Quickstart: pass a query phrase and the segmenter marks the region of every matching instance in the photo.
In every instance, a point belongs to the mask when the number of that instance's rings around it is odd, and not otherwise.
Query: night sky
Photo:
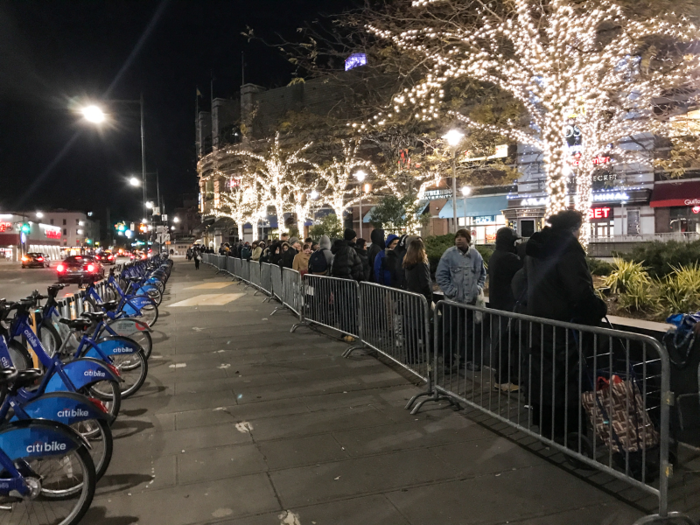
[[[145,96],[147,172],[158,170],[167,208],[180,206],[180,194],[197,192],[194,144],[194,123],[196,87],[202,92],[201,109],[209,110],[210,82],[213,71],[215,97],[232,97],[241,82],[241,50],[246,52],[246,80],[269,88],[287,84],[290,79],[291,68],[277,51],[257,42],[248,43],[240,33],[248,26],[272,41],[277,32],[294,39],[296,27],[322,13],[336,13],[356,4],[356,0],[130,0],[6,0],[0,3],[0,211],[64,208],[94,211],[102,219],[105,207],[111,207],[112,221],[140,216],[141,190],[128,186],[127,177],[132,174],[140,175],[140,143],[138,106],[110,106],[111,124],[98,129],[82,120],[74,108],[82,101],[104,98],[137,100],[141,91]],[[150,182],[149,198],[155,200],[155,181]]]

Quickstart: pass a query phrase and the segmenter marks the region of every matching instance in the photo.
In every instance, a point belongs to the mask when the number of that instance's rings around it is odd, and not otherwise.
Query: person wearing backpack
[[[333,261],[334,257],[331,251],[331,244],[330,240],[326,235],[322,235],[319,242],[319,249],[312,254],[309,260],[308,267],[308,273],[315,275],[328,275]]]

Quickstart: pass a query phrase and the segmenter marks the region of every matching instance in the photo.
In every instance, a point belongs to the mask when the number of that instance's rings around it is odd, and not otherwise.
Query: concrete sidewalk
[[[84,523],[105,525],[154,524],[180,525],[213,523],[259,525],[421,525],[489,523],[629,525],[653,507],[654,500],[627,489],[621,482],[588,480],[556,464],[558,455],[536,445],[525,449],[521,443],[533,443],[479,415],[430,404],[415,417],[403,409],[407,400],[421,389],[378,360],[360,353],[347,360],[339,357],[347,345],[303,327],[290,335],[293,318],[285,312],[270,316],[274,306],[204,265],[197,273],[189,262],[176,262],[158,322],[148,381],[136,396],[125,401],[114,429],[117,438],[113,460]]]

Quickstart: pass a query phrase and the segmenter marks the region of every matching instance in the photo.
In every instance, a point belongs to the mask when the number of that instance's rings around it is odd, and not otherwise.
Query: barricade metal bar
[[[272,296],[272,265],[269,263],[261,263],[261,269],[260,284],[261,288],[268,296],[265,301],[271,300]]]
[[[300,274],[298,271],[288,268],[282,268],[282,275],[283,305],[290,309],[297,317],[301,318],[301,313],[302,294],[301,290],[302,286],[302,279]]]
[[[240,278],[247,284],[251,283],[250,282],[250,261],[246,260],[241,260],[241,269]]]
[[[283,295],[282,270],[280,266],[270,264],[271,277],[272,291],[273,297],[281,303],[284,301],[282,299]],[[274,314],[275,312],[271,313]]]
[[[359,287],[359,301],[362,314],[358,338],[367,346],[384,355],[422,380],[428,382],[430,370],[430,309],[426,299],[423,295],[383,286],[374,283],[360,282]],[[347,357],[358,347],[351,347],[343,355]]]
[[[668,460],[671,392],[669,358],[664,348],[652,337],[603,328],[580,325],[443,301],[436,306],[433,361],[435,390],[509,425],[571,457],[578,467],[586,466],[605,472],[659,498],[659,520],[668,518],[668,480],[673,471]],[[415,407],[417,411],[428,398]]]
[[[361,307],[359,299],[359,286],[356,281],[332,277],[306,274],[303,279],[303,283],[299,290],[303,295],[299,311],[301,312],[301,322],[292,327],[292,332],[304,324],[317,324],[340,332],[360,340],[360,329]],[[288,275],[285,271],[285,280]]]

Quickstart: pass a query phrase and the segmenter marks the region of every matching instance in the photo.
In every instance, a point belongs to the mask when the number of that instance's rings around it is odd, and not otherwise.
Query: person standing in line
[[[374,269],[375,260],[378,254],[383,253],[386,247],[384,237],[384,230],[380,229],[374,229],[370,236],[371,244],[368,251],[368,258],[370,273],[369,280],[373,282],[379,282],[375,276]]]
[[[427,254],[423,241],[419,238],[415,238],[410,243],[404,258],[403,263],[407,291],[413,292],[425,296],[427,302],[430,307],[433,301],[432,284]]]
[[[385,263],[387,257],[387,253],[395,248],[398,243],[398,237],[391,233],[387,238],[385,243],[386,247],[385,249],[378,252],[375,257],[373,265],[375,282],[382,285],[388,286],[392,286],[392,273]]]
[[[362,262],[363,268],[364,280],[369,282],[370,278],[370,269],[368,252],[365,248],[366,243],[365,239],[357,239],[355,247],[356,251]]]
[[[461,304],[474,305],[484,288],[487,274],[482,256],[471,244],[471,233],[465,229],[459,229],[455,235],[455,246],[447,249],[440,259],[436,273],[436,280],[446,299]],[[476,327],[477,321],[472,310],[452,307],[448,305],[441,321],[447,325],[443,331],[449,334],[450,348],[442,348],[445,367],[451,370],[452,366],[465,362],[467,370],[478,371],[481,367],[481,330]],[[450,355],[445,355],[449,349]]]
[[[512,284],[516,274],[523,266],[523,262],[517,254],[516,242],[519,238],[515,231],[507,227],[503,227],[496,232],[496,248],[489,261],[488,273],[489,277],[489,308],[510,312],[514,311],[517,300],[523,300],[525,297],[515,297]],[[497,368],[498,374],[494,387],[505,392],[515,392],[519,390],[520,379],[519,352],[517,323],[511,323],[507,317],[494,316],[490,328],[492,334],[493,348],[493,361]]]
[[[301,276],[305,275],[308,271],[309,260],[311,256],[311,246],[309,243],[305,243],[302,248],[302,249],[294,258],[292,268],[297,271],[301,274]]]
[[[251,260],[257,262],[259,261],[263,250],[258,241],[254,241],[256,242],[253,242],[252,248]]]
[[[364,280],[364,272],[361,259],[355,249],[356,232],[351,229],[346,229],[344,233],[344,240],[336,242],[336,249],[331,270],[331,276],[335,277],[360,281]]]
[[[202,259],[202,257],[199,251],[195,249],[194,254],[194,259],[195,269],[198,270],[199,270],[200,267],[200,263]]]

